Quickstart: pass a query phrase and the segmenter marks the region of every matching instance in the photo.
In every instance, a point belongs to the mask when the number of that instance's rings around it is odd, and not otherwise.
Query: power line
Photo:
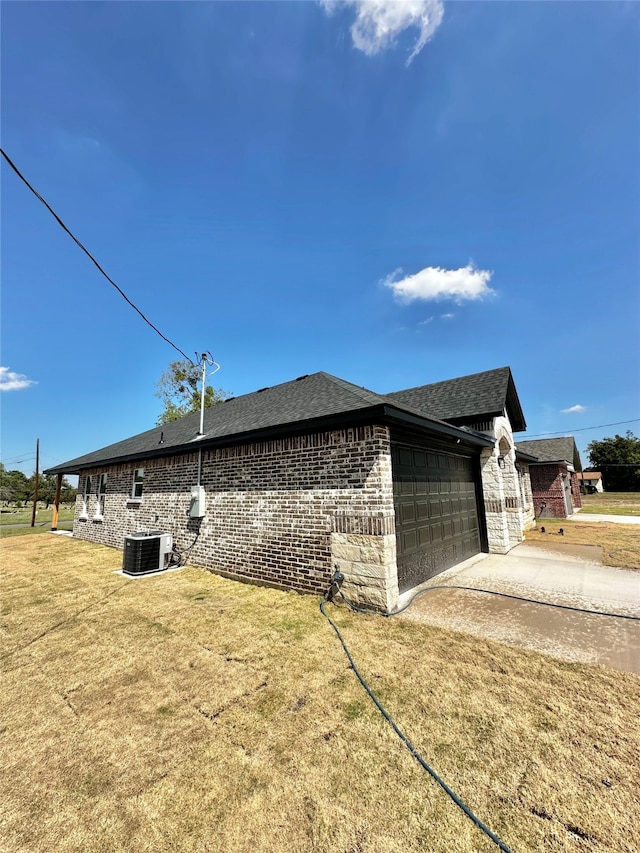
[[[640,418],[634,418],[634,419],[618,422],[570,430],[570,433],[584,431],[625,424],[627,424],[640,421]],[[527,436],[523,440],[527,440],[531,438],[556,435],[567,435],[567,431],[552,432],[548,432],[531,436]]]
[[[158,329],[144,314],[127,296],[124,292],[109,276],[94,257],[69,229],[46,201],[22,174],[3,149],[0,148],[0,152],[12,169],[28,188],[40,201],[45,206],[61,227],[90,259],[99,271],[120,294],[125,300],[154,331],[166,342],[178,352],[193,365],[192,359],[188,356]]]

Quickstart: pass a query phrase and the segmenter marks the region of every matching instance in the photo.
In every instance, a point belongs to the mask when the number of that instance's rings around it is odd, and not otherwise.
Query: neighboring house
[[[604,492],[602,477],[601,472],[579,472],[577,475],[580,483],[583,484],[588,493]]]
[[[180,550],[188,550],[190,561],[229,577],[319,593],[326,589],[336,565],[344,573],[347,593],[357,600],[390,610],[396,606],[399,594],[480,551],[506,553],[523,538],[523,530],[535,522],[527,458],[517,462],[512,433],[527,428],[509,367],[382,396],[322,372],[225,401],[204,411],[204,434],[200,435],[198,412],[51,468],[48,473],[80,475],[73,535],[122,549],[125,537],[146,528],[171,533]],[[203,486],[203,505],[191,498],[193,486]]]
[[[536,518],[554,517],[563,518],[571,516],[576,509],[582,506],[578,474],[582,467],[578,451],[573,436],[561,437],[517,442],[517,451],[537,457],[537,461],[529,463]]]

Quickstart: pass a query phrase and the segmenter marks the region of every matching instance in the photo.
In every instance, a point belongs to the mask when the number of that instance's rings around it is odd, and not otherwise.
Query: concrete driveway
[[[542,652],[569,660],[603,665],[640,675],[640,572],[606,566],[571,554],[549,551],[531,544],[520,544],[507,555],[479,555],[437,576],[421,587],[463,586],[502,594],[456,589],[434,589],[419,596],[402,616],[409,618]],[[400,607],[414,594],[414,590],[401,597]],[[584,609],[600,613],[584,613]]]

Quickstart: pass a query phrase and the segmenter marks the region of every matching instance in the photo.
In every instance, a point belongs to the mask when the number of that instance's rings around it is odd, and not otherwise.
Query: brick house
[[[346,577],[346,590],[354,599],[392,610],[400,593],[480,551],[506,553],[523,538],[523,530],[535,522],[528,462],[517,461],[513,433],[526,427],[510,369],[506,367],[382,396],[322,372],[225,401],[206,410],[202,436],[198,412],[49,469],[47,473],[80,475],[73,531],[76,537],[122,549],[126,536],[148,528],[170,532],[179,550],[188,550],[190,561],[228,577],[318,593],[326,589],[336,564]],[[199,517],[191,517],[192,486],[205,490]]]
[[[579,473],[582,468],[580,457],[573,436],[562,437],[518,442],[518,450],[538,458],[530,463],[530,472],[536,518],[567,518],[578,508],[582,507]]]

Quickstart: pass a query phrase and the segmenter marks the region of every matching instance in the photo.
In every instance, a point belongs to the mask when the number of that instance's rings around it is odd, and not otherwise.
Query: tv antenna
[[[209,350],[208,351],[200,354],[197,351],[195,354],[197,363],[201,363],[202,369],[201,405],[200,414],[200,426],[198,436],[204,436],[204,418],[206,378],[207,372],[207,366],[216,368],[209,372],[210,377],[219,371],[220,365],[216,362]]]

